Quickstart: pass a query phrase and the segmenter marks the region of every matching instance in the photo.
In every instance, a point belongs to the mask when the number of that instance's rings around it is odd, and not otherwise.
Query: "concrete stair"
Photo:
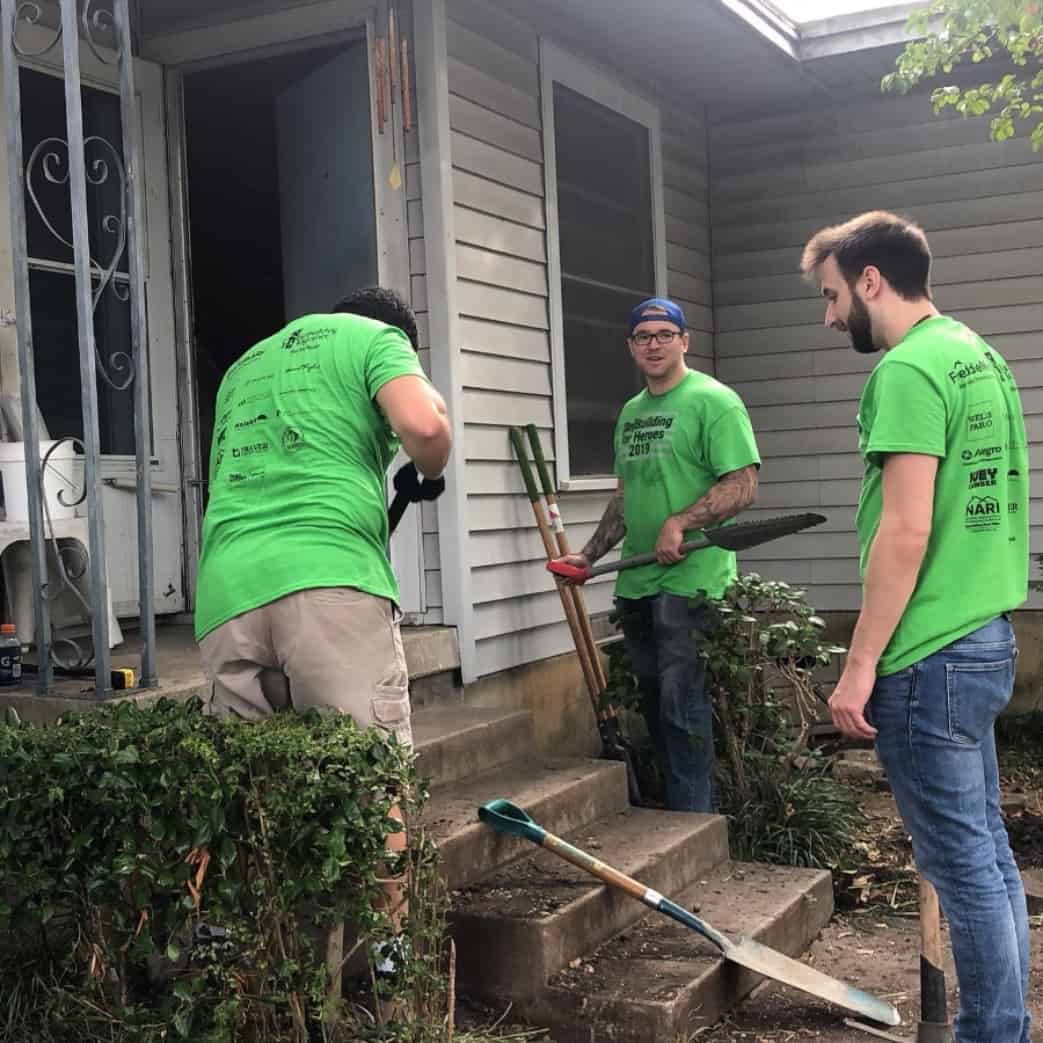
[[[688,907],[725,933],[751,936],[792,956],[804,951],[832,914],[832,889],[828,872],[733,863],[729,859],[726,821],[722,816],[681,814],[628,807],[624,765],[610,761],[542,756],[536,749],[529,715],[455,706],[420,708],[413,717],[421,773],[429,777],[432,793],[424,824],[439,844],[452,901],[450,928],[457,945],[457,992],[499,1005],[512,1004],[513,1014],[550,1029],[557,1043],[611,1040],[669,1043],[716,1020],[752,989],[758,978],[724,961],[710,943],[530,843],[501,834],[477,821],[478,806],[502,796],[524,808],[539,824]]]

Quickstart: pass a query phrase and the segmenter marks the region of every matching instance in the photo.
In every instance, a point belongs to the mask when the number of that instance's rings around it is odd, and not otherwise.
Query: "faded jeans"
[[[878,733],[875,744],[912,843],[919,872],[934,885],[949,925],[960,990],[960,1008],[954,1027],[958,1043],[1028,1043],[1030,1018],[1027,1009],[1029,962],[1028,920],[1023,885],[1011,851],[1001,812],[994,721],[1011,698],[1017,653],[1011,623],[1003,616],[893,676],[878,677],[867,712]]]
[[[678,811],[707,812],[712,811],[714,758],[712,701],[705,689],[705,663],[699,652],[699,634],[708,625],[705,610],[690,607],[690,597],[662,593],[639,599],[617,598],[626,651],[641,692],[643,714],[664,776],[667,808]]]

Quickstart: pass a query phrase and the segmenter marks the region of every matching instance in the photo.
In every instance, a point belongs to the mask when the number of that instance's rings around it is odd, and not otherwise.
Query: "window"
[[[559,484],[566,488],[605,488],[614,486],[612,434],[619,409],[643,385],[626,348],[626,317],[637,302],[666,289],[658,110],[627,92],[608,78],[543,40],[541,58],[556,453]]]
[[[38,404],[52,439],[83,436],[70,194],[68,184],[64,85],[61,78],[23,67],[20,71],[22,98],[22,129],[28,168],[26,186],[27,241],[37,394]],[[109,382],[96,372],[100,447],[102,454],[134,455],[134,383],[127,384],[129,372],[124,361],[131,351],[128,260],[120,228],[123,182],[117,165],[124,161],[119,95],[84,85],[82,99],[88,173],[88,227],[94,292],[99,293],[101,278],[111,267],[111,278],[97,300],[94,316],[96,347],[110,377]]]

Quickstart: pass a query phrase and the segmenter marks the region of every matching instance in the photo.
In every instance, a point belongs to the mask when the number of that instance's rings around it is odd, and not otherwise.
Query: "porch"
[[[129,689],[123,694],[116,692],[113,698],[149,702],[164,698],[179,700],[208,697],[209,688],[201,667],[199,653],[190,623],[160,623],[156,630],[156,658],[159,686],[148,690]],[[442,702],[451,701],[460,691],[455,677],[460,664],[454,628],[441,626],[403,627],[402,634],[414,701],[420,705],[436,697]],[[82,677],[55,676],[47,695],[38,694],[34,687],[35,677],[27,676],[21,686],[0,689],[0,721],[13,711],[22,722],[48,725],[64,714],[84,711],[99,704],[95,694],[93,669]],[[128,669],[138,673],[143,638],[138,630],[125,631],[123,641],[112,653],[112,670]]]

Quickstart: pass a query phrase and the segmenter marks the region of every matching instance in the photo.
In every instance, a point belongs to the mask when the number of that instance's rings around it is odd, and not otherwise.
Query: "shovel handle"
[[[547,570],[580,585],[593,577],[633,567],[654,563],[658,559],[653,551],[593,566],[587,570],[564,562],[552,561],[547,564]],[[681,543],[680,550],[686,554],[701,550],[714,545],[711,540],[704,538]]]
[[[937,894],[932,884],[921,876],[919,883],[919,915],[921,939],[920,969],[921,975],[921,1023],[945,1024],[947,1020],[947,1005],[940,920],[940,908]]]

